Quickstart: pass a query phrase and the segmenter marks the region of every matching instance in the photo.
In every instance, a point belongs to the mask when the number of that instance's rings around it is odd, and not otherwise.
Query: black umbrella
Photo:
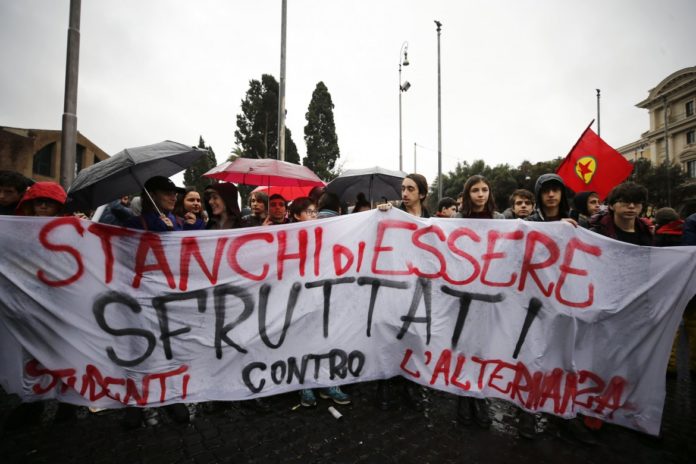
[[[153,176],[160,176],[169,177],[187,168],[207,151],[170,141],[165,141],[156,144],[126,149],[109,158],[86,168],[78,173],[68,192],[68,196],[74,202],[92,209],[125,195],[131,194],[141,191],[145,182]]]
[[[363,192],[370,203],[385,198],[388,200],[397,200],[401,198],[401,184],[407,173],[400,171],[394,171],[376,166],[371,168],[361,169],[347,170],[328,184],[325,191],[337,194],[342,201],[352,203],[355,201],[358,193]]]

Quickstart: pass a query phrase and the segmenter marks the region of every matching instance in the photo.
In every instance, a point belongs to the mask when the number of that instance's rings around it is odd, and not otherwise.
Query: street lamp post
[[[277,159],[285,161],[285,93],[286,71],[286,53],[287,9],[287,0],[283,0],[281,8],[281,51],[280,74],[279,90],[278,109],[278,135],[277,146],[278,154]]]
[[[402,171],[403,169],[402,155],[403,157],[402,146],[402,93],[407,91],[410,87],[410,83],[406,81],[402,84],[401,76],[402,66],[408,66],[409,63],[407,55],[408,51],[408,42],[404,41],[401,46],[398,69],[399,73],[399,170]]]
[[[435,20],[437,35],[437,76],[438,82],[438,175],[437,179],[438,187],[438,200],[442,199],[442,141],[441,118],[441,78],[440,55],[440,39],[442,22]]]
[[[66,67],[65,91],[64,100],[64,112],[62,118],[60,183],[67,192],[75,177],[76,165],[77,121],[76,111],[77,107],[78,75],[79,67],[80,25],[81,0],[71,0],[70,7]]]
[[[416,173],[417,171],[417,163],[416,165],[417,157],[417,145],[414,141],[414,171],[412,172]]]

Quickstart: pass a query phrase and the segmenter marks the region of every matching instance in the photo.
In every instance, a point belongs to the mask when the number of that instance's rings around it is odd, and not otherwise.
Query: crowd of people
[[[441,199],[433,216],[441,218],[488,219],[517,219],[541,222],[561,221],[575,227],[582,227],[619,241],[641,246],[663,246],[696,245],[696,199],[681,206],[680,212],[668,207],[657,209],[652,220],[644,216],[647,200],[647,190],[638,184],[626,182],[616,186],[603,203],[596,191],[575,192],[571,202],[563,179],[554,173],[541,175],[536,181],[534,192],[523,189],[516,190],[510,195],[508,207],[501,213],[495,203],[490,182],[481,175],[470,176],[456,199],[446,197]],[[243,214],[238,202],[238,188],[232,183],[212,183],[203,192],[177,187],[168,177],[156,176],[147,180],[139,197],[124,196],[109,203],[97,220],[103,223],[155,232],[233,229],[247,227],[261,227],[335,217],[349,212],[338,196],[319,188],[312,190],[307,197],[294,198],[290,203],[280,194],[267,195],[261,191],[250,194],[248,214]],[[61,186],[53,182],[33,182],[16,172],[0,171],[0,215],[57,216],[65,214],[67,195]],[[429,184],[422,174],[412,173],[402,180],[400,209],[416,217],[427,218],[431,216],[426,205]],[[422,397],[411,383],[401,379],[378,381],[376,402],[379,408],[388,409],[394,406],[398,391],[403,393],[402,399],[417,410],[422,408]],[[477,425],[485,429],[491,425],[488,400],[463,396],[458,399],[457,419],[464,426]],[[691,338],[690,368],[693,372],[696,361],[696,305],[693,299],[685,311],[683,327]],[[587,418],[583,420],[565,421],[579,440],[591,443],[593,439],[587,429],[601,427],[601,422]],[[518,424],[519,435],[532,439],[536,433],[536,415],[520,410]],[[351,397],[338,386],[319,390],[319,396],[342,405],[351,403]],[[143,422],[142,409],[127,408],[123,424],[128,428],[138,428]],[[176,422],[189,422],[189,414],[184,404],[174,404],[165,408]],[[301,407],[316,407],[317,397],[312,389],[304,389],[299,392]],[[353,214],[369,210],[373,206],[361,192],[354,201]],[[270,410],[267,400],[259,399],[249,403],[259,410]],[[71,413],[70,405],[60,406],[58,415],[68,417]],[[23,410],[36,414],[37,404],[27,403]],[[391,203],[382,203],[377,208],[384,211],[392,207]]]

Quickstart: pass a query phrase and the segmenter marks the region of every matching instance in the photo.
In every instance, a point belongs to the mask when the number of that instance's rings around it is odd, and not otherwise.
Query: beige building
[[[641,139],[616,149],[630,161],[642,158],[648,159],[654,164],[662,163],[668,158],[670,162],[681,165],[691,178],[696,178],[696,67],[689,67],[675,72],[667,77],[654,88],[650,90],[647,98],[635,106],[648,110],[650,129],[642,134]]]
[[[52,181],[60,183],[61,150],[61,131],[57,130],[24,129],[0,126],[0,170],[11,170],[19,172],[29,178],[39,181]],[[76,173],[83,169],[109,157],[104,151],[79,132],[77,136],[76,163]]]

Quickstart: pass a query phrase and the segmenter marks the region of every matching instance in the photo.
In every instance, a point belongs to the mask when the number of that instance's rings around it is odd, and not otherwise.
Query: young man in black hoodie
[[[577,227],[577,222],[569,217],[569,207],[565,185],[561,177],[556,174],[550,173],[540,175],[535,184],[535,198],[536,202],[535,209],[525,220],[540,222],[562,221],[570,223]]]
[[[540,175],[535,184],[535,195],[536,203],[535,210],[525,219],[529,221],[544,222],[560,221],[567,222],[577,227],[578,223],[570,217],[570,211],[565,184],[559,175],[551,173]],[[580,417],[568,420],[560,419],[556,420],[560,432],[570,435],[580,442],[587,444],[595,444],[596,440],[583,424]],[[534,438],[536,434],[536,416],[520,409],[519,414],[518,432],[522,437],[530,439]]]

